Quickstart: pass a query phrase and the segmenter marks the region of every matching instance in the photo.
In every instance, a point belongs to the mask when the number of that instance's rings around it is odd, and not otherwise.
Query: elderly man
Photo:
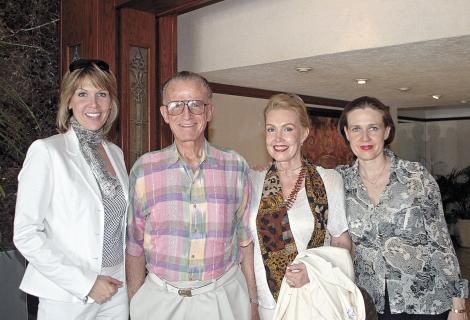
[[[163,87],[163,105],[160,110],[165,122],[169,124],[175,139],[174,144],[165,149],[145,154],[133,166],[130,176],[130,187],[126,268],[132,320],[157,319],[198,319],[205,320],[230,319],[243,320],[257,317],[257,306],[256,289],[253,270],[253,249],[252,238],[248,230],[248,206],[251,188],[248,178],[248,167],[244,159],[233,151],[214,147],[205,140],[204,133],[207,123],[212,119],[214,108],[211,102],[212,92],[206,79],[194,73],[183,71],[171,78]]]

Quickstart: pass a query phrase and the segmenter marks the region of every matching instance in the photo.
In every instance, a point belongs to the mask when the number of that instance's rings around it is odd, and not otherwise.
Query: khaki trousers
[[[149,274],[141,288],[135,294],[130,303],[130,310],[131,320],[171,320],[249,320],[251,316],[251,310],[246,282],[243,274],[238,265],[231,268],[228,272],[218,279],[212,282],[208,285],[191,291],[190,297],[187,290],[181,290],[167,284],[161,279],[157,278],[155,274]]]

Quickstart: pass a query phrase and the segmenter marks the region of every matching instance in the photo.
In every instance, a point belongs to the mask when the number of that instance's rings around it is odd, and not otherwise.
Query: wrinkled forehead
[[[167,86],[164,92],[164,96],[163,97],[164,101],[185,100],[199,100],[208,101],[208,93],[207,89],[200,80],[196,79],[173,79]]]

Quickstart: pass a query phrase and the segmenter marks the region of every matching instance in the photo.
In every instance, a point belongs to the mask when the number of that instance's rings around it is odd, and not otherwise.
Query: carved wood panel
[[[121,112],[121,138],[125,159],[128,169],[130,169],[137,158],[142,154],[151,150],[155,150],[157,146],[157,136],[156,119],[157,105],[156,100],[157,96],[156,71],[155,62],[157,54],[156,49],[156,20],[154,14],[130,9],[121,9],[119,17],[120,37],[119,43],[120,49],[120,90]]]

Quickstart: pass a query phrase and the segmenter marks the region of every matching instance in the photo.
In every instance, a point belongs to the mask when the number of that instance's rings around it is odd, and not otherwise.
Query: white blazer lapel
[[[127,202],[128,200],[128,176],[126,168],[124,162],[121,160],[123,159],[121,155],[120,154],[116,154],[115,150],[112,149],[114,148],[110,148],[110,144],[106,141],[103,145],[106,152],[113,168],[114,168],[115,173],[121,184],[122,189],[126,199]]]

